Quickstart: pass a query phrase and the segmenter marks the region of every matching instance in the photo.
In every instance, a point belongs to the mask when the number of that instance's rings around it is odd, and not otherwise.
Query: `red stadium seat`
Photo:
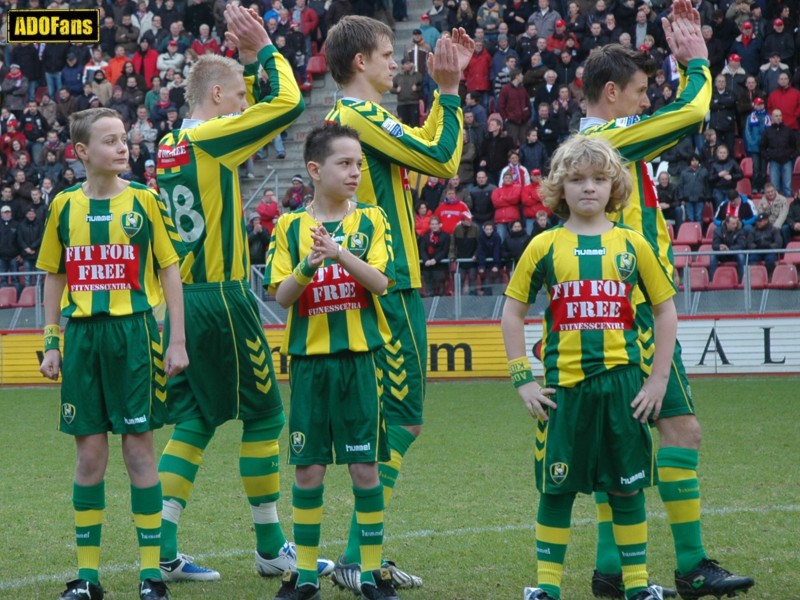
[[[11,308],[16,305],[17,295],[15,287],[4,287],[0,289],[0,308]]]
[[[737,182],[736,188],[739,193],[749,198],[752,196],[752,186],[751,181],[748,177],[744,177]]]
[[[734,141],[733,152],[733,156],[736,161],[741,160],[745,156],[744,141],[741,137],[737,137]]]
[[[678,256],[677,253],[691,253],[691,247],[687,245],[683,244],[674,244],[673,247],[673,253],[675,253],[674,260],[674,266],[678,269],[683,270],[689,263],[691,257],[688,254],[683,256]]]
[[[739,286],[737,268],[731,265],[720,265],[715,271],[712,279],[708,287],[709,290],[731,290],[735,289]]]
[[[744,177],[752,180],[753,176],[753,162],[751,157],[745,157],[741,159],[740,167],[743,173]]]
[[[800,241],[790,241],[785,248],[791,252],[785,252],[783,258],[780,262],[785,264],[800,265]],[[790,250],[794,250],[793,252]]]
[[[694,247],[700,244],[702,237],[702,230],[700,224],[696,222],[685,222],[680,227],[677,235],[675,239],[675,243],[688,245]]]
[[[716,228],[716,225],[712,220],[709,224],[703,237],[701,241],[702,244],[711,244],[713,240],[713,235]]]
[[[671,223],[667,223],[667,228],[669,237],[671,242],[674,242],[675,238],[675,236],[674,225]]]
[[[769,285],[769,280],[768,273],[764,265],[749,265],[750,288],[755,290],[766,289]]]
[[[697,254],[692,265],[694,267],[703,267],[708,269],[710,265],[710,255],[707,254],[703,255]],[[698,252],[706,252],[713,251],[711,244],[703,244],[698,248]]]
[[[34,307],[36,303],[36,286],[26,286],[22,291],[15,305],[17,307]]]
[[[695,292],[707,290],[709,285],[708,270],[704,267],[693,266],[688,269],[689,275],[688,279],[691,291]]]
[[[794,289],[798,287],[798,276],[796,267],[792,264],[777,264],[773,273],[769,286],[771,289]]]

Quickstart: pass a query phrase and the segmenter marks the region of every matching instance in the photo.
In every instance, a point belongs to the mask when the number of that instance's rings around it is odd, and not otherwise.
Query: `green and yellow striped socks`
[[[323,509],[324,486],[312,488],[300,488],[295,484],[292,489],[293,520],[294,524],[293,529],[297,556],[298,586],[307,583],[312,583],[319,587],[317,564],[321,531],[321,524]]]
[[[560,590],[566,552],[569,539],[572,508],[576,495],[572,493],[559,495],[551,494],[541,494],[539,503],[536,527],[537,585],[556,600],[560,598]]]
[[[163,504],[161,530],[161,560],[171,561],[176,559],[178,551],[177,530],[182,511],[186,506],[192,491],[196,475],[202,461],[203,453],[214,434],[214,428],[210,428],[202,421],[198,419],[176,424],[173,434],[164,451],[160,460],[158,469],[163,493]]]
[[[706,555],[703,545],[700,516],[700,492],[697,478],[698,454],[696,450],[674,447],[665,447],[658,450],[657,459],[659,481],[658,489],[666,510],[673,536],[677,560],[677,570],[684,575],[695,568]]]
[[[612,513],[608,498],[608,494],[604,492],[595,492],[594,497],[596,505],[598,528],[596,558],[595,569],[601,573],[609,575],[621,573],[621,565],[619,553],[614,537],[613,530]]]
[[[151,579],[161,579],[162,575],[159,567],[161,532],[162,493],[161,484],[159,483],[153,486],[145,488],[138,488],[131,485],[131,505],[137,536],[137,540],[140,551],[140,580]]]
[[[99,567],[102,524],[105,506],[105,492],[104,481],[91,486],[84,486],[74,483],[73,488],[73,499],[78,567],[78,578],[99,584]]]
[[[609,495],[609,502],[612,512],[614,537],[619,551],[622,568],[622,575],[626,598],[631,598],[639,592],[647,588],[647,529],[644,493],[640,492],[632,496],[625,496]]]
[[[361,583],[375,583],[372,571],[380,568],[382,559],[382,548],[384,533],[384,495],[382,485],[371,488],[364,488],[352,487],[355,500],[355,511],[359,541],[361,573]]]

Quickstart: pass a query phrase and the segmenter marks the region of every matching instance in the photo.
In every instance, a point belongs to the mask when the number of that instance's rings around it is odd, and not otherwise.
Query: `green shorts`
[[[215,427],[231,419],[258,420],[272,417],[283,410],[273,368],[271,354],[263,329],[254,296],[245,282],[228,282],[222,283],[184,285],[184,300],[186,343],[190,364],[186,370],[168,381],[168,423],[179,423],[200,418]],[[165,320],[164,340],[169,340],[168,319]]]
[[[655,484],[653,443],[649,427],[632,418],[633,410],[629,405],[641,388],[644,378],[639,366],[620,367],[588,379],[571,388],[557,387],[553,398],[559,408],[549,411],[549,421],[538,421],[535,445],[535,468],[537,487],[541,493],[558,494],[599,491],[629,493]]]
[[[659,417],[663,419],[676,416],[695,414],[691,390],[682,359],[681,345],[676,341],[668,383]],[[648,374],[652,365],[653,351],[653,323],[652,308],[647,304],[639,304],[637,308],[636,320],[643,357],[643,368]]]
[[[423,421],[423,406],[426,389],[427,343],[426,318],[421,298],[417,290],[407,289],[383,295],[379,299],[387,319],[391,332],[391,341],[376,353],[376,359],[381,387],[384,415],[387,425],[401,425],[406,426],[421,425]]]
[[[161,336],[151,311],[119,317],[101,317],[70,319],[65,327],[59,430],[72,435],[92,435],[110,431],[116,434],[143,433],[163,426],[166,415],[166,378],[164,370]]]
[[[388,441],[381,413],[374,352],[342,352],[331,355],[293,356],[290,363],[291,404],[289,422],[289,463],[297,465],[333,464],[333,449],[336,464],[384,462],[389,460]]]

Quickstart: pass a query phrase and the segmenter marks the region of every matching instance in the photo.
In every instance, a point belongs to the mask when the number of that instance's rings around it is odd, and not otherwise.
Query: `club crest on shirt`
[[[615,255],[614,260],[617,271],[622,281],[626,280],[631,276],[635,269],[636,265],[636,257],[634,254],[627,252],[622,252]]]
[[[301,432],[292,432],[290,435],[290,443],[292,450],[295,454],[300,454],[304,448],[305,442],[305,435]]]
[[[552,463],[549,470],[550,476],[553,481],[556,485],[559,485],[565,481],[568,475],[569,468],[567,464],[562,462]]]
[[[403,130],[401,125],[396,121],[390,118],[386,118],[382,124],[381,127],[391,135],[398,138],[403,136]]]
[[[144,220],[141,214],[135,211],[131,211],[123,214],[121,218],[121,223],[123,230],[128,237],[131,238],[139,232],[142,226]]]
[[[348,236],[347,243],[347,248],[350,252],[350,253],[359,258],[362,258],[364,254],[365,254],[369,244],[369,237],[365,234],[361,232],[356,232]]]
[[[62,406],[62,416],[64,420],[67,424],[71,424],[75,417],[76,409],[74,405],[65,402]]]

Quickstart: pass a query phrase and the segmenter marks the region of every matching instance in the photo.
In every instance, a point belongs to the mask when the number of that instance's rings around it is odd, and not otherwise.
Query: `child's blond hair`
[[[543,204],[551,209],[553,213],[564,219],[570,217],[570,210],[564,198],[564,179],[586,169],[597,170],[612,181],[610,197],[605,209],[607,213],[620,211],[626,204],[632,190],[632,183],[630,174],[623,164],[621,156],[608,141],[600,137],[586,137],[579,135],[574,135],[560,145],[551,160],[551,169],[547,178],[542,181],[540,191]]]
[[[220,55],[204,54],[197,61],[192,68],[185,86],[185,97],[191,111],[204,102],[208,96],[211,89],[214,85],[224,85],[232,80],[241,79],[244,67],[234,60]]]

